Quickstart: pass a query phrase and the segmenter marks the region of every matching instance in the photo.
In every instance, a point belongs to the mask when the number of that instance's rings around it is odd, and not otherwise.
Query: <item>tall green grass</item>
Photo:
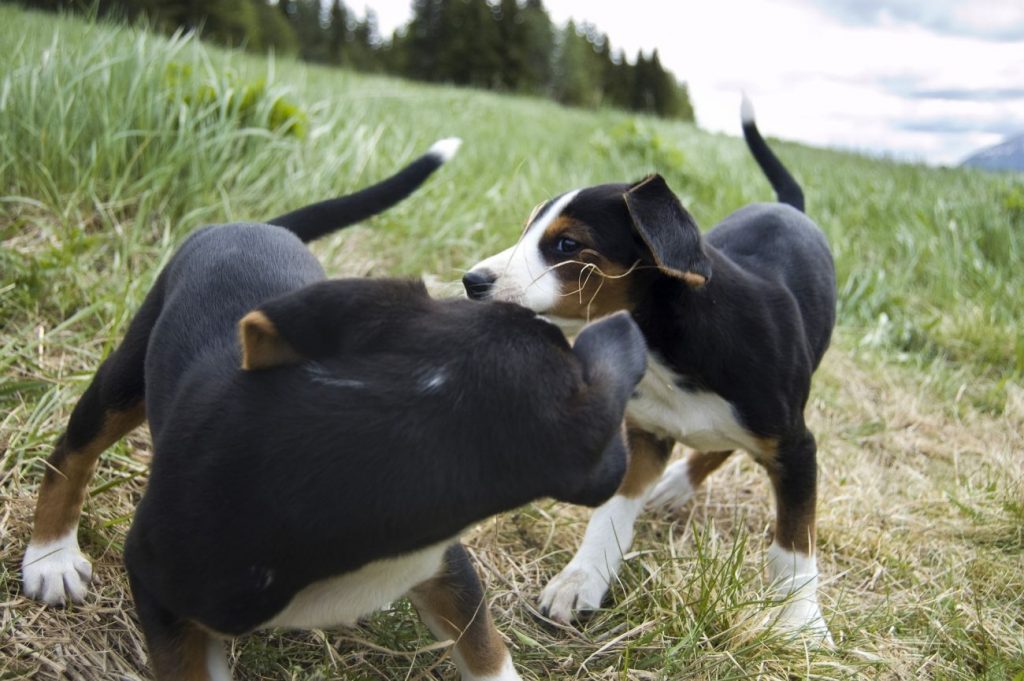
[[[4,307],[10,320],[41,304],[62,319],[104,296],[103,290],[146,281],[165,253],[191,229],[205,222],[259,218],[374,181],[442,136],[457,135],[467,140],[462,154],[423,194],[377,220],[364,241],[387,271],[408,274],[431,272],[452,280],[475,259],[514,239],[529,208],[545,197],[583,184],[634,179],[654,170],[662,172],[705,228],[746,202],[773,199],[769,188],[739,139],[703,133],[692,126],[610,112],[591,113],[560,108],[544,101],[408,83],[204,49],[187,37],[162,38],[130,29],[92,25],[0,7],[0,40],[11,48],[0,54],[0,223],[4,240]],[[1024,373],[1024,341],[1017,321],[1024,277],[1021,269],[1024,190],[1020,177],[916,166],[778,143],[778,152],[806,188],[809,212],[829,235],[836,256],[840,295],[840,324],[857,330],[863,343],[917,362],[919,358],[963,365],[997,382]],[[95,276],[103,267],[127,268],[128,277]],[[771,132],[771,111],[763,111],[762,128]],[[50,248],[21,248],[26,239]]]
[[[96,365],[115,345],[160,267],[188,232],[205,223],[262,218],[371,183],[396,169],[443,136],[460,135],[464,148],[423,189],[388,213],[313,246],[329,272],[379,275],[428,273],[453,282],[477,259],[511,244],[535,203],[571,188],[662,173],[705,229],[744,203],[774,198],[740,138],[712,135],[688,125],[619,113],[569,110],[535,99],[416,84],[207,48],[188,36],[160,37],[135,29],[92,24],[0,6],[0,294],[0,527],[15,521],[23,533],[39,468]],[[907,165],[774,141],[773,146],[806,189],[808,212],[826,231],[836,256],[840,303],[834,367],[819,373],[813,405],[830,471],[821,484],[837,496],[822,510],[821,555],[838,584],[824,583],[834,628],[850,639],[830,658],[780,648],[769,637],[740,635],[760,611],[749,583],[759,574],[745,542],[761,534],[768,503],[727,522],[726,540],[674,522],[653,523],[654,531],[687,535],[690,553],[679,557],[672,546],[628,563],[615,610],[603,612],[578,635],[543,629],[524,609],[583,530],[539,505],[481,531],[472,543],[500,567],[487,573],[518,662],[549,675],[589,677],[583,670],[615,668],[615,678],[745,678],[761,668],[766,676],[992,678],[1023,670],[1020,566],[1019,432],[991,441],[970,439],[1021,414],[1024,341],[1019,320],[1023,290],[1024,181],[1018,176]],[[107,556],[103,602],[118,602],[119,546],[147,467],[136,459],[144,438],[117,445],[100,468],[81,535],[87,553]],[[375,667],[398,679],[422,660],[374,654],[312,634],[238,643],[244,667],[269,678],[305,678],[311,669],[353,669],[357,679]],[[407,608],[375,618],[368,636],[387,648],[415,649],[418,635]],[[0,594],[17,595],[16,554],[21,544],[0,535]],[[891,504],[897,542],[889,547],[864,520],[864,506]],[[757,475],[735,467],[723,472],[728,493],[744,496]],[[0,629],[0,676],[36,664],[19,651],[10,658]],[[850,356],[875,383],[851,386]],[[1,626],[36,621],[27,604]],[[100,643],[127,657],[139,647],[128,642]],[[879,413],[876,404],[907,403],[907,413]],[[762,110],[761,130],[771,133],[773,113]],[[968,614],[958,589],[975,589]],[[976,463],[995,450],[998,461]]]

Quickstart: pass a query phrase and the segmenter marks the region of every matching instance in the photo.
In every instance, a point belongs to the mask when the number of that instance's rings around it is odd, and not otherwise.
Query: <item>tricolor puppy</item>
[[[594,506],[607,500],[621,483],[627,462],[622,421],[626,403],[644,372],[646,352],[641,334],[626,314],[588,325],[571,348],[560,331],[522,306],[464,300],[435,301],[419,282],[392,280],[329,280],[303,243],[384,209],[411,193],[455,150],[452,142],[443,142],[396,176],[359,193],[296,211],[266,223],[211,226],[190,236],[163,270],[117,350],[104,362],[78,404],[49,461],[37,506],[34,533],[23,563],[24,592],[51,604],[83,600],[91,565],[79,551],[76,533],[83,497],[100,452],[147,418],[155,447],[150,480],[127,538],[124,561],[157,680],[220,681],[231,678],[221,639],[268,627],[317,628],[348,624],[407,593],[435,635],[456,641],[452,655],[464,679],[520,679],[487,610],[482,587],[458,538],[462,530],[487,517],[545,496]]]
[[[778,622],[788,629],[809,628],[814,637],[829,637],[816,597],[817,575],[815,553],[816,445],[803,419],[812,376],[829,344],[835,317],[835,274],[830,249],[822,232],[804,213],[803,192],[758,134],[749,101],[743,100],[744,133],[751,152],[775,188],[780,203],[751,205],[738,210],[704,236],[660,175],[636,183],[599,185],[566,193],[537,207],[517,245],[479,263],[463,279],[470,298],[515,301],[545,315],[584,320],[627,310],[643,332],[649,348],[648,371],[627,409],[630,462],[625,480],[615,496],[593,514],[581,546],[567,567],[542,591],[541,608],[557,621],[567,622],[581,611],[598,609],[632,542],[634,521],[645,505],[675,509],[686,503],[700,483],[736,449],[743,449],[764,467],[774,486],[777,514],[774,540],[767,561],[777,594],[787,597]],[[696,450],[685,459],[666,468],[675,441]]]

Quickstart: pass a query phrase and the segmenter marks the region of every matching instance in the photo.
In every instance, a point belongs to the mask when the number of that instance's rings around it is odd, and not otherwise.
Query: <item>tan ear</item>
[[[272,321],[261,310],[254,310],[246,315],[239,323],[240,338],[242,351],[242,369],[247,370],[264,369],[298,362],[303,358],[281,337]]]

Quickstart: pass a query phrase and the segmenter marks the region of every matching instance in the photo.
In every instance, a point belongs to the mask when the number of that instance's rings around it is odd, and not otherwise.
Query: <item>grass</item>
[[[162,264],[185,235],[203,223],[264,217],[373,182],[442,137],[456,134],[466,141],[458,157],[414,197],[384,215],[314,246],[332,275],[430,275],[449,283],[474,261],[510,243],[534,203],[569,188],[661,171],[705,227],[747,202],[772,198],[741,140],[620,112],[578,112],[533,99],[406,83],[205,48],[186,36],[171,38],[0,7],[0,138],[0,678],[146,678],[146,659],[121,566],[122,541],[145,482],[150,443],[143,428],[105,454],[85,508],[80,539],[97,572],[88,604],[64,611],[44,609],[20,596],[19,565],[44,459],[100,360],[113,348]],[[579,628],[550,627],[533,610],[539,589],[569,558],[585,526],[585,511],[545,501],[486,522],[468,534],[498,622],[525,679],[743,679],[747,678],[1018,679],[1024,672],[1024,343],[1020,327],[1024,182],[1013,176],[915,166],[778,143],[775,147],[805,186],[810,213],[828,234],[837,258],[841,321],[808,407],[822,462],[819,534],[823,608],[837,642],[834,650],[807,651],[766,631],[761,562],[772,512],[768,485],[754,465],[738,456],[714,476],[682,516],[643,518],[613,603]],[[451,677],[453,668],[404,602],[353,631],[257,634],[233,643],[236,674],[245,679],[409,679]],[[771,111],[762,111],[762,128],[771,132]]]

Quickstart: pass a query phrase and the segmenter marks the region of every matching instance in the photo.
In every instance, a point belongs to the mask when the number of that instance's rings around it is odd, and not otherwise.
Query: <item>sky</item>
[[[614,49],[624,48],[632,61],[637,51],[658,49],[661,62],[688,85],[700,128],[739,136],[740,91],[752,97],[761,131],[774,137],[936,165],[955,165],[971,152],[1024,132],[1024,0],[545,0],[545,5],[555,24],[562,26],[570,19],[589,22],[608,35]],[[377,15],[383,36],[409,20],[411,0],[367,0]],[[360,10],[359,0],[350,0],[349,6]]]

